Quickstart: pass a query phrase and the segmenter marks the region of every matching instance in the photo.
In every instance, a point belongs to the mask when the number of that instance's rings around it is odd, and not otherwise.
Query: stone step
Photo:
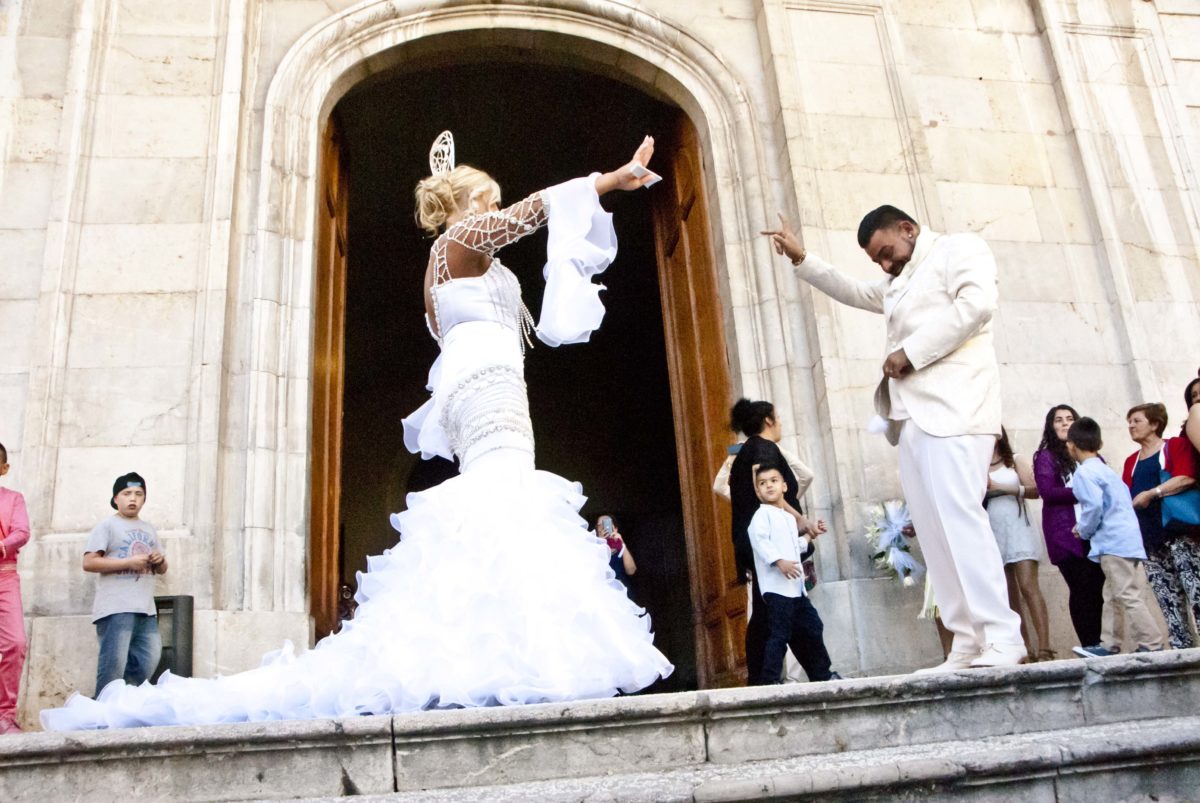
[[[492,803],[581,803],[585,801],[623,801],[629,803],[716,803],[747,800],[825,801],[898,800],[1044,801],[1091,803],[1138,800],[1195,800],[1200,788],[1200,717],[1177,717],[986,738],[723,765],[705,764],[665,771],[537,781],[499,786],[410,791],[359,798],[365,803],[474,803],[483,799]],[[316,797],[307,803],[332,800]]]
[[[608,700],[502,708],[438,711],[384,717],[137,729],[63,734],[43,733],[0,737],[0,800],[30,799],[55,789],[78,799],[117,799],[136,789],[138,799],[211,800],[312,797],[506,785],[609,774],[622,776],[695,768],[981,740],[1174,717],[1200,711],[1200,649],[1099,659],[1059,661],[1007,669],[975,670],[945,675],[852,679],[839,682],[626,697]]]

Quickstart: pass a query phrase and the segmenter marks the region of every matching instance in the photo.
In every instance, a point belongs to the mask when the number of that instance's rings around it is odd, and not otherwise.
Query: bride
[[[590,534],[578,512],[584,501],[579,485],[534,467],[534,445],[523,371],[523,351],[532,331],[548,345],[586,341],[605,313],[592,279],[616,257],[616,233],[598,198],[609,191],[638,189],[656,178],[645,168],[653,152],[653,139],[647,136],[627,166],[550,187],[501,210],[499,185],[485,173],[466,165],[454,166],[453,138],[445,131],[430,153],[431,175],[416,186],[417,220],[435,238],[424,278],[426,322],[442,351],[429,372],[430,399],[403,422],[407,447],[423,456],[457,457],[463,473],[427,491],[408,495],[407,510],[390,518],[401,537],[396,547],[368,560],[368,573],[359,574],[356,616],[310,650],[295,655],[290,644],[266,656],[258,669],[211,679],[163,676],[158,683],[133,687],[114,680],[93,700],[75,693],[62,708],[42,711],[42,725],[49,730],[210,723],[377,714],[433,708],[518,704],[604,697],[644,688],[674,669],[654,645],[648,622],[609,570],[606,544]],[[500,248],[548,224],[546,287],[541,317],[536,326],[522,301],[518,280],[494,255]]]

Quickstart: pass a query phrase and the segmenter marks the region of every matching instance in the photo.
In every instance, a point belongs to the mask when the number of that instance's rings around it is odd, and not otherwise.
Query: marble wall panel
[[[922,0],[922,2],[910,4],[904,8],[903,18],[906,24],[917,26],[929,26],[952,29],[976,29],[978,25],[972,3],[959,0]]]
[[[1025,301],[1057,301],[1063,298],[1063,284],[1069,281],[1069,271],[1063,246],[1057,243],[1015,242],[989,239],[988,244],[996,259],[1001,308],[1009,304]]]
[[[804,111],[810,114],[849,115],[893,119],[895,114],[885,68],[875,65],[859,65],[806,63],[798,67],[802,84]]]
[[[37,301],[32,299],[0,299],[0,331],[4,332],[0,342],[4,343],[0,351],[0,373],[25,373],[30,363],[32,345],[36,334],[34,326],[37,310]]]
[[[1052,71],[1045,61],[1046,55],[1034,40],[1039,37],[953,28],[934,27],[908,24],[907,15],[899,27],[910,69],[916,74],[972,77],[982,80],[1051,81]]]
[[[1000,367],[1002,388],[1002,405],[1004,424],[1014,432],[1023,431],[1027,433],[1018,440],[1021,451],[1030,456],[1039,443],[1045,414],[1053,405],[1065,403],[1075,405],[1076,400],[1071,394],[1071,389],[1061,365],[1052,361],[1055,355],[1047,353],[1048,362],[1002,362]]]
[[[39,291],[42,262],[46,236],[44,229],[0,229],[0,254],[4,255],[4,269],[0,271],[0,299],[36,299]]]
[[[23,470],[21,456],[23,441],[23,432],[20,424],[24,418],[28,387],[28,373],[18,373],[0,373],[0,433],[0,440],[8,452],[10,471],[0,482],[10,488],[23,488]]]
[[[988,130],[997,126],[995,112],[989,96],[989,87],[1003,82],[985,82],[972,77],[933,75],[913,75],[911,81],[917,101],[917,112],[926,125],[948,125],[960,128]]]
[[[983,184],[1034,186],[1046,186],[1052,182],[1052,174],[1047,157],[1041,146],[1042,136],[1025,133],[952,128],[948,126],[927,129],[925,135],[934,172],[938,179]]]
[[[208,233],[207,225],[200,223],[158,224],[83,224],[80,229],[81,264],[87,268],[77,273],[74,290],[80,294],[103,293],[173,293],[189,291],[195,287],[199,257]]]
[[[219,24],[222,4],[216,0],[116,0],[116,31],[120,34],[176,37],[181,36],[205,37],[220,35]]]
[[[12,100],[12,120],[8,145],[8,160],[12,162],[50,162],[56,160],[59,144],[59,133],[62,110],[62,99],[53,97],[22,98]]]
[[[973,231],[988,240],[1006,240],[1036,242],[1043,241],[1031,192],[1028,187],[958,182],[938,182],[937,189],[947,231]]]
[[[1153,322],[1153,325],[1145,327],[1146,344],[1149,354],[1166,359],[1174,359],[1185,356],[1194,357],[1196,362],[1200,364],[1200,358],[1195,349],[1186,344],[1200,343],[1200,317],[1198,317],[1195,303],[1188,300],[1173,301],[1165,300],[1136,303],[1137,316],[1140,320]],[[1174,399],[1170,399],[1170,407],[1175,408]]]
[[[138,471],[146,480],[148,500],[141,516],[160,530],[179,528],[183,522],[184,487],[187,481],[185,469],[186,449],[184,445],[160,445],[128,445],[112,447],[68,447],[59,449],[54,488],[53,511],[50,527],[55,531],[78,532],[88,531],[105,516],[113,512],[108,503],[114,478],[128,471]]]
[[[199,158],[207,156],[211,138],[210,119],[212,100],[209,96],[189,97],[107,95],[97,99],[91,154],[96,157],[110,157]]]
[[[1056,87],[1046,83],[1002,81],[979,82],[987,97],[995,128],[1006,131],[1017,131],[1048,135],[1064,135],[1069,130]]]
[[[1082,191],[1074,189],[1064,189],[1035,187],[1030,190],[1034,203],[1039,231],[1046,242],[1065,243],[1091,243],[1097,241],[1098,231],[1089,202]]]
[[[1177,88],[1181,99],[1186,105],[1194,107],[1200,106],[1200,61],[1175,61],[1174,68],[1177,80]],[[1195,126],[1191,130],[1196,131]]]
[[[1183,204],[1183,200],[1178,193],[1134,188],[1124,189],[1111,188],[1110,193],[1119,236],[1127,251],[1130,247],[1143,246],[1154,247],[1161,243],[1186,243],[1190,238],[1190,211]]]
[[[1053,185],[1060,188],[1081,188],[1087,186],[1086,178],[1081,156],[1076,140],[1073,136],[1047,136],[1041,143],[1047,153],[1053,177]]]
[[[1034,12],[1034,5],[1026,0],[970,0],[977,26],[983,31],[1000,31],[1036,35],[1040,31]]]
[[[54,165],[46,162],[10,163],[5,167],[3,178],[4,184],[0,199],[0,224],[6,229],[44,229],[48,217],[53,189]]]
[[[147,364],[131,372],[106,367],[69,370],[66,375],[59,442],[61,446],[98,446],[147,445],[185,442],[188,434],[188,411],[190,391],[190,369],[186,366],[161,367]]]
[[[207,180],[207,164],[205,159],[126,159],[92,158],[90,164],[85,204],[85,218],[90,223],[192,223],[203,220]]]
[[[1107,279],[1109,273],[1108,258],[1101,244],[1064,244],[1063,249],[1067,267],[1066,276],[1070,282],[1069,290],[1064,290],[1064,296],[1081,302],[1106,303],[1111,300],[1112,294]]]
[[[147,365],[164,366],[184,366],[189,364],[192,350],[194,299],[193,294],[174,293],[143,295],[122,294],[78,296],[74,302],[67,362],[69,368],[93,368],[128,369],[131,386],[137,386],[136,369]]]
[[[21,16],[18,28],[19,35],[26,37],[54,37],[65,38],[71,35],[75,13],[76,0],[40,0],[36,4],[30,3],[19,9]]]
[[[1088,415],[1098,421],[1105,435],[1104,455],[1110,460],[1123,459],[1131,450],[1127,435],[1125,415],[1129,408],[1144,399],[1132,380],[1132,372],[1115,368],[1128,360],[1119,354],[1112,354],[1105,361],[1089,364],[1077,360],[1061,368],[1068,385],[1067,403],[1071,404],[1083,415]]]
[[[1193,4],[1190,15],[1180,14],[1163,20],[1163,33],[1172,57],[1182,59],[1200,60],[1200,8]]]
[[[814,115],[809,118],[811,141],[810,152],[815,165],[826,170],[881,174],[893,174],[906,172],[904,148],[894,119],[836,115]]]
[[[27,98],[49,98],[62,96],[66,82],[69,53],[69,41],[60,37],[26,36],[20,39],[16,54],[17,79],[19,86],[19,96]]]
[[[843,171],[816,170],[822,215],[822,221],[827,228],[856,231],[864,214],[879,204],[888,203],[903,209],[915,209],[912,184],[908,175],[884,175]]]
[[[119,35],[112,38],[110,47],[106,53],[105,77],[102,92],[111,95],[153,95],[190,96],[211,95],[214,89],[214,67],[216,40],[207,36]]]
[[[1013,334],[997,344],[998,357],[1004,363],[1052,363],[1091,365],[1125,361],[1127,349],[1106,305],[1097,305],[1063,301],[1043,303],[1026,302],[1006,306],[1003,312],[1006,334]]]
[[[846,65],[887,67],[880,45],[874,16],[855,9],[842,12],[825,9],[813,10],[793,7],[788,15],[791,36],[796,56],[806,64]],[[846,79],[838,79],[839,84]]]

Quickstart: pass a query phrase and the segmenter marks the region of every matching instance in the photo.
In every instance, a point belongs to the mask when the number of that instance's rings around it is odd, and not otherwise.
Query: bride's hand
[[[634,190],[642,187],[645,183],[653,178],[649,172],[639,176],[634,174],[634,165],[646,168],[654,151],[654,137],[647,135],[639,146],[630,162],[614,171],[605,174],[599,177],[596,182],[597,192],[602,195],[613,190]]]

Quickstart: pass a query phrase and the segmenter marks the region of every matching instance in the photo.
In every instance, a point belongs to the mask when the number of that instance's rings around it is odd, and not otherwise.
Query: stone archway
[[[525,5],[482,6],[448,1],[435,9],[413,2],[371,2],[331,17],[304,36],[286,55],[267,94],[252,243],[242,304],[250,313],[242,320],[247,402],[245,528],[242,575],[271,580],[247,588],[246,606],[254,610],[306,611],[304,550],[309,488],[310,368],[318,161],[321,131],[331,109],[350,87],[406,59],[434,60],[447,57],[438,37],[466,37],[480,47],[503,41],[536,48],[547,60],[556,58],[612,75],[673,101],[696,123],[704,162],[715,263],[720,269],[720,284],[729,295],[756,298],[758,245],[748,236],[750,200],[737,177],[762,173],[761,150],[749,100],[736,80],[709,49],[672,24],[635,9],[566,0],[533,8]],[[780,328],[759,322],[760,309],[750,306],[739,319],[736,348],[726,347],[743,386],[752,391],[765,383],[766,366],[782,362],[782,344],[762,334]],[[785,387],[772,394],[778,403],[789,395]]]

